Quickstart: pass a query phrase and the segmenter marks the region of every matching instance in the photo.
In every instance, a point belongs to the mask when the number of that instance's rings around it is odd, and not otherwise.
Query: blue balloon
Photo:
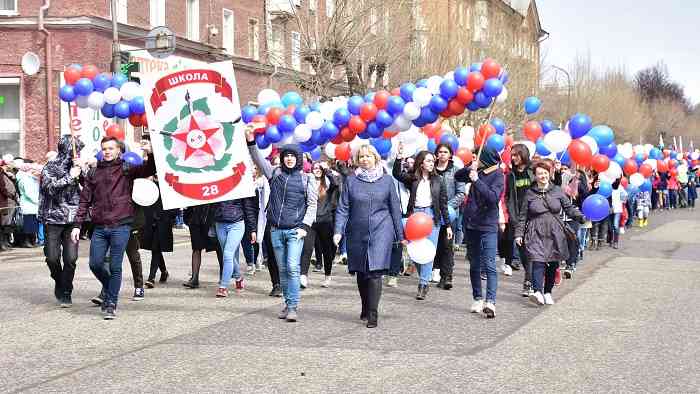
[[[430,123],[420,118],[413,120],[413,125],[419,128],[421,128]]]
[[[466,107],[469,111],[473,112],[479,110],[480,108],[480,107],[475,101],[471,101]]]
[[[381,138],[375,138],[370,141],[371,145],[372,144],[379,154],[383,156],[391,151],[392,145],[391,141],[387,139]]]
[[[101,109],[101,114],[107,118],[113,118],[115,115],[115,111],[114,109],[115,105],[105,103]]]
[[[482,90],[487,96],[495,98],[500,95],[503,90],[503,84],[499,79],[495,78],[491,78],[486,80]]]
[[[637,194],[640,190],[639,188],[635,186],[630,183],[627,188],[626,190],[629,195],[632,196]],[[649,184],[651,185],[651,181]]]
[[[507,71],[506,70],[502,70],[502,71],[499,77],[498,77],[502,84],[505,85],[509,80],[509,75]]]
[[[373,103],[374,98],[376,94],[375,92],[368,92],[364,97],[364,101],[367,103]]]
[[[541,138],[537,141],[536,146],[536,153],[543,157],[547,156],[551,154],[551,152],[546,146],[542,138]]]
[[[369,124],[368,122],[365,132],[368,136],[368,137],[375,138],[381,137],[383,133],[383,129],[378,126],[376,122],[370,122]]]
[[[393,116],[396,116],[403,113],[404,108],[406,103],[401,97],[395,96],[391,96],[388,100],[387,107],[387,112]],[[393,119],[392,122],[393,124]]]
[[[571,160],[569,155],[568,150],[564,152],[560,159],[561,164],[571,167]]]
[[[362,97],[358,96],[353,96],[348,99],[347,106],[347,108],[350,113],[354,115],[359,115],[362,107],[365,103],[364,99]]]
[[[617,145],[614,143],[612,143],[606,146],[599,146],[599,153],[604,155],[611,159],[615,158],[617,154]]]
[[[451,134],[445,134],[441,136],[440,141],[441,144],[447,144],[451,147],[453,152],[455,152],[459,147],[459,141],[457,137],[455,135]]]
[[[426,79],[422,79],[416,82],[416,87],[422,87],[427,88],[428,84],[428,80]]]
[[[318,145],[314,143],[309,140],[309,141],[302,143],[299,144],[299,145],[303,152],[308,153],[314,150]]]
[[[120,73],[115,73],[112,78],[111,82],[111,86],[117,88],[117,89],[121,88],[122,85],[128,81],[127,77]]]
[[[546,134],[550,132],[551,131],[556,129],[556,125],[550,120],[544,120],[540,122],[540,123],[543,133]]]
[[[278,127],[274,125],[271,125],[267,127],[267,128],[264,135],[265,135],[265,140],[269,142],[270,143],[275,143],[279,142],[283,138],[282,134],[278,128]]]
[[[278,122],[277,127],[279,131],[285,134],[292,133],[298,124],[293,116],[288,114],[285,114],[280,117]]]
[[[454,81],[449,79],[445,79],[440,85],[440,95],[446,100],[450,100],[456,96],[459,89],[458,84]]]
[[[652,190],[652,184],[650,179],[646,179],[639,189],[642,191],[651,192]]]
[[[582,137],[587,134],[590,130],[592,126],[592,119],[587,115],[578,113],[570,118],[568,126],[571,135],[573,139],[577,139]]]
[[[257,146],[261,149],[265,149],[269,147],[270,146],[270,142],[266,140],[264,134],[257,134],[255,137],[255,141]]]
[[[458,85],[462,86],[466,86],[468,77],[469,71],[470,70],[465,67],[459,67],[455,69],[454,74],[454,80]]]
[[[320,130],[314,130],[310,139],[308,142],[309,144],[313,144],[317,146],[323,144],[324,140],[323,135],[322,135]]]
[[[104,155],[102,151],[100,150],[95,154],[95,158],[99,161],[102,161],[104,159]]]
[[[425,107],[421,109],[420,118],[419,116],[420,121],[425,123],[426,124],[436,122],[439,116],[439,115],[431,110],[429,107]]]
[[[71,102],[75,100],[76,96],[76,94],[73,86],[71,85],[65,85],[60,88],[59,93],[59,97],[62,101],[67,102]]]
[[[312,103],[309,105],[310,110],[313,111],[320,112],[321,104],[317,101]]]
[[[75,83],[74,87],[75,93],[82,96],[87,96],[94,91],[94,86],[91,80],[87,78],[81,78]]]
[[[401,85],[400,90],[400,95],[402,99],[406,102],[408,102],[412,101],[413,94],[416,89],[415,85],[411,83],[405,83]]]
[[[322,153],[320,147],[316,146],[318,147],[314,148],[310,153],[312,161],[316,161],[320,159]]]
[[[499,152],[503,151],[505,147],[505,141],[504,137],[498,134],[494,134],[489,137],[486,144],[487,147],[495,150]]]
[[[140,114],[138,115],[145,113],[145,105],[144,100],[142,96],[137,96],[129,102],[130,113],[133,114]]]
[[[596,222],[600,221],[608,217],[610,208],[607,198],[603,197],[602,195],[596,194],[592,194],[587,197],[584,201],[582,207],[583,214],[590,220]]]
[[[134,152],[125,152],[121,157],[123,161],[133,166],[140,166],[144,161],[142,157],[136,153]]]
[[[344,108],[340,108],[335,111],[333,118],[335,124],[338,128],[342,128],[346,126],[348,123],[352,115],[351,114],[347,109]]]
[[[334,138],[338,135],[339,131],[339,129],[335,126],[334,122],[326,121],[320,129],[321,134],[324,138],[329,140]]]
[[[257,110],[258,114],[262,115],[266,115],[270,108],[268,104],[266,104],[258,107]]]
[[[368,132],[366,128],[362,133],[357,134],[357,137],[364,140],[370,139],[371,137]]]
[[[612,160],[615,161],[622,169],[624,166],[624,164],[626,160],[620,153],[616,153]]]
[[[644,153],[640,152],[635,155],[635,160],[639,166],[640,165],[643,164],[644,160],[645,160]]]
[[[100,92],[104,92],[105,90],[111,86],[111,79],[109,75],[104,73],[102,74],[98,74],[93,80],[94,91]]]
[[[285,108],[291,106],[291,105],[298,106],[302,105],[303,103],[303,99],[297,92],[289,91],[291,92],[287,92],[282,96],[281,100],[282,104]]]
[[[241,109],[241,117],[244,123],[249,123],[251,122],[253,117],[258,114],[258,109],[251,105],[247,105],[242,108]]]
[[[375,121],[380,128],[384,128],[388,127],[392,125],[394,121],[393,117],[385,110],[379,110],[376,116]]]
[[[596,193],[606,198],[610,197],[612,194],[612,186],[609,182],[603,181],[601,181],[599,185],[598,192]]]
[[[502,119],[498,118],[493,118],[490,122],[490,123],[495,129],[497,134],[502,135],[504,134],[506,128],[506,124],[505,123]]]
[[[531,97],[526,98],[524,102],[524,108],[526,113],[529,114],[533,114],[538,112],[541,106],[541,102],[540,99],[534,96],[529,96]]]
[[[470,66],[470,72],[480,72],[482,67],[483,63],[479,62],[477,63],[472,63]]]
[[[448,106],[448,102],[442,96],[438,95],[434,95],[429,103],[429,108],[434,112],[439,114],[446,110]]]
[[[652,148],[649,153],[649,158],[657,160],[662,160],[663,158],[663,154],[661,150],[657,148]]]
[[[491,99],[482,91],[478,91],[474,96],[474,98],[473,102],[480,108],[484,108],[488,107],[491,103]]]
[[[130,106],[128,101],[122,100],[121,101],[114,105],[114,113],[117,117],[121,119],[125,119],[129,117],[130,113]]]
[[[434,140],[432,138],[428,140],[427,149],[429,151],[433,152],[436,150],[437,146],[437,145]]]
[[[605,125],[596,126],[589,130],[587,134],[593,138],[597,142],[598,146],[606,146],[614,142],[614,134],[613,130],[609,127]]]

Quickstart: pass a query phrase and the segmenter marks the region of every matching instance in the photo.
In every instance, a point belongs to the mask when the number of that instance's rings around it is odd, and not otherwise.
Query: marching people
[[[121,160],[119,142],[116,138],[107,136],[101,140],[103,159],[97,165],[91,175],[87,177],[80,195],[80,201],[71,236],[73,242],[78,243],[80,235],[80,226],[85,220],[89,211],[95,226],[90,245],[90,268],[102,285],[104,297],[101,305],[105,320],[111,320],[115,318],[122,278],[122,264],[124,253],[128,243],[134,218],[134,207],[131,197],[134,179],[155,175],[155,166],[149,143],[143,146],[144,151],[149,154],[148,159],[141,166],[130,166]],[[109,269],[104,264],[108,250],[110,255]]]
[[[472,313],[483,313],[488,318],[495,318],[498,277],[496,266],[496,256],[499,227],[499,205],[504,189],[504,175],[500,167],[500,154],[494,149],[485,145],[479,158],[470,165],[458,171],[455,175],[455,180],[470,183],[469,191],[465,208],[463,225],[470,264],[469,272],[472,289],[473,302],[470,309]],[[487,282],[486,295],[484,299],[481,278],[482,270],[486,272]]]
[[[295,145],[285,145],[280,148],[280,166],[274,169],[269,162],[262,157],[256,145],[253,132],[255,124],[249,124],[246,130],[246,137],[250,154],[255,164],[269,181],[270,187],[270,199],[267,212],[267,218],[270,225],[270,238],[280,275],[280,282],[285,299],[285,304],[278,317],[289,322],[295,322],[298,318],[297,310],[300,298],[300,262],[303,245],[303,240],[306,235],[303,225],[312,226],[316,216],[318,187],[313,179],[302,172],[303,160],[299,147]]]
[[[515,235],[515,242],[520,246],[524,246],[529,259],[533,264],[533,270],[532,277],[534,294],[530,295],[530,300],[539,305],[553,305],[554,301],[551,293],[554,286],[555,273],[561,261],[567,260],[569,256],[568,238],[576,236],[574,231],[568,227],[559,216],[562,211],[567,215],[580,223],[584,222],[583,216],[559,187],[551,182],[552,167],[546,161],[540,161],[534,165],[534,170],[536,182],[526,193],[517,223]],[[544,275],[544,284],[541,282]]]
[[[360,319],[367,322],[367,328],[378,327],[378,310],[382,289],[382,276],[387,273],[391,265],[392,244],[403,241],[403,227],[401,221],[401,209],[391,176],[384,173],[380,155],[372,145],[361,145],[355,152],[353,160],[358,166],[353,175],[347,177],[341,191],[336,217],[333,241],[337,246],[343,237],[347,240],[348,271],[355,274],[362,305]]]
[[[400,144],[397,159],[394,163],[393,170],[393,176],[405,185],[410,192],[407,210],[409,216],[418,212],[425,213],[433,219],[433,227],[429,238],[434,245],[438,245],[438,238],[440,227],[444,225],[447,239],[451,241],[453,234],[449,219],[447,190],[444,180],[435,170],[435,157],[430,151],[422,151],[417,154],[412,172],[402,172],[403,148]],[[416,299],[424,300],[427,296],[433,272],[433,261],[423,264],[415,262],[419,277],[419,282]]]
[[[192,253],[191,260],[191,277],[182,285],[193,290],[200,287],[199,278],[202,260],[202,252],[208,252],[215,251],[219,265],[219,275],[221,276],[223,269],[223,255],[216,236],[214,215],[216,208],[216,204],[205,204],[186,208],[183,219],[189,230]]]
[[[21,239],[17,241],[18,246],[27,248],[36,246],[37,240],[37,234],[39,230],[39,226],[37,218],[40,189],[39,178],[41,170],[41,166],[33,163],[25,162],[20,168],[16,175],[17,186],[20,198],[20,208],[22,213],[23,219],[21,231]]]
[[[143,207],[144,220],[142,229],[139,232],[139,241],[141,248],[151,251],[151,258],[148,278],[145,283],[145,286],[150,289],[155,287],[156,272],[160,271],[159,283],[166,283],[169,277],[169,275],[163,253],[173,251],[173,227],[178,210],[164,210],[160,196],[152,206]]]
[[[621,178],[619,178],[613,182],[612,186],[613,188],[611,196],[612,221],[613,231],[612,247],[615,249],[619,249],[619,241],[621,230],[625,225],[621,221],[624,208],[628,195],[621,183]]]

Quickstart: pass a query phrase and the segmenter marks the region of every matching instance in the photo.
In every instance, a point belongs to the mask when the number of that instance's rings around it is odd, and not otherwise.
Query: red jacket
[[[110,162],[100,161],[97,166],[89,175],[85,181],[84,187],[81,192],[79,205],[74,226],[79,227],[86,219],[89,212],[91,220],[94,225],[111,226],[133,223],[134,209],[132,198],[133,179],[138,178],[144,178],[156,174],[153,156],[149,155],[148,159],[140,166],[130,167],[125,165],[121,159],[116,159]]]

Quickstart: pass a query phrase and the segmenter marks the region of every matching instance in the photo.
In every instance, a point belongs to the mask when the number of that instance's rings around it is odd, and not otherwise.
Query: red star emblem
[[[185,143],[186,144],[185,161],[194,153],[200,150],[213,156],[214,153],[209,143],[209,140],[220,128],[201,129],[194,116],[190,117],[189,129],[180,133],[173,134],[173,137]]]

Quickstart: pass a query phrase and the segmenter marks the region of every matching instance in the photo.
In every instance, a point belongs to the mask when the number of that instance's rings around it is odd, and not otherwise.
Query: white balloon
[[[394,123],[394,124],[400,131],[404,131],[407,130],[412,126],[412,122],[403,115],[399,115],[395,118]]]
[[[454,71],[449,71],[444,75],[444,79],[447,80],[454,80]]]
[[[569,133],[565,131],[561,130],[552,130],[544,136],[543,142],[546,148],[551,152],[556,153],[560,153],[566,150],[570,143],[572,139]]]
[[[580,140],[585,143],[589,146],[591,150],[593,155],[597,154],[599,150],[597,142],[590,135],[586,135],[582,137],[581,136]]]
[[[12,162],[14,160],[14,156],[11,154],[5,154],[2,156],[2,160],[7,163]]]
[[[436,245],[427,238],[425,238],[420,240],[411,242],[407,245],[407,250],[408,254],[412,261],[419,264],[426,264],[432,262],[435,256],[436,252]]]
[[[496,99],[496,103],[501,104],[505,103],[508,97],[508,91],[506,87],[503,87],[503,89],[501,93]]]
[[[629,183],[635,186],[636,187],[640,187],[645,181],[645,179],[643,175],[639,173],[633,173],[629,178]]]
[[[469,126],[463,126],[460,130],[460,139],[464,137],[464,138],[468,138],[473,139],[475,135],[475,130],[473,127]]]
[[[88,97],[88,107],[96,111],[101,109],[103,107],[104,103],[105,102],[103,93],[99,92],[92,92]]]
[[[419,118],[421,113],[421,109],[418,103],[416,102],[410,102],[405,105],[403,112],[403,116],[407,119],[412,121]]]
[[[337,105],[332,102],[328,101],[326,101],[320,105],[320,112],[323,118],[323,119],[331,121],[333,120],[334,114],[338,107]]]
[[[644,153],[644,146],[642,145],[635,145],[633,148],[634,153],[635,155],[639,153]]]
[[[644,161],[643,164],[646,164],[653,168],[652,169],[656,171],[657,169],[657,160],[653,159],[648,159]]]
[[[294,139],[299,143],[308,141],[311,137],[312,135],[312,131],[309,125],[307,124],[298,124],[294,131]]]
[[[413,94],[413,102],[419,106],[423,107],[427,106],[432,98],[432,93],[428,88],[420,87],[415,90]]]
[[[633,150],[631,144],[629,146],[627,143],[625,144],[618,145],[618,153],[626,159],[630,159],[634,155]]]
[[[608,169],[604,172],[608,177],[614,181],[615,180],[621,177],[623,173],[622,169],[617,162],[611,160]]]
[[[683,155],[682,153],[678,153],[676,157],[677,160],[681,160],[683,159]]]
[[[443,81],[443,78],[439,76],[433,76],[427,79],[427,87],[429,91],[433,94],[439,94],[440,92],[440,86]]]
[[[693,160],[698,160],[700,157],[700,153],[696,151],[696,152],[691,153],[690,158]]]
[[[322,127],[324,123],[324,119],[320,112],[312,111],[306,116],[305,122],[312,130],[316,130]]]
[[[451,126],[447,123],[443,123],[442,126],[442,131],[443,133],[456,134]]]
[[[120,92],[123,99],[128,101],[140,95],[140,87],[138,83],[130,81],[123,84],[120,89]]]
[[[653,148],[653,145],[649,144],[646,144],[642,147],[644,148],[644,152],[647,156]]]
[[[459,157],[455,156],[453,156],[452,160],[455,167],[455,168],[460,169],[464,168],[465,165]]]
[[[159,190],[157,185],[152,181],[148,180],[144,178],[138,178],[134,179],[132,193],[132,200],[137,204],[141,206],[151,206],[158,200],[159,196]]]
[[[600,173],[598,177],[599,181],[604,182],[606,182],[612,184],[617,178],[614,177],[606,172],[602,172],[604,173]]]
[[[75,100],[76,104],[79,108],[88,108],[88,96],[77,96]]]
[[[111,105],[118,103],[121,99],[121,95],[120,90],[114,87],[110,87],[105,90],[103,94],[104,96],[105,102],[108,104],[113,104]]]
[[[330,142],[328,143],[327,143],[324,149],[324,151],[327,157],[331,159],[335,159],[335,151],[336,145]]]
[[[258,93],[257,100],[259,105],[263,105],[280,101],[280,96],[275,90],[271,89],[263,89]]]

